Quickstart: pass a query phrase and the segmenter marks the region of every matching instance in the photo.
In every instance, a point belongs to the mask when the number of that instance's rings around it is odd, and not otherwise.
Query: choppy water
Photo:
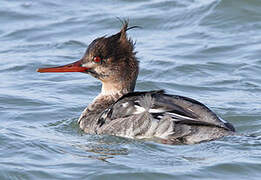
[[[0,161],[0,179],[121,179],[252,179],[261,179],[261,31],[261,0],[164,0],[137,1],[128,0],[96,1],[53,1],[43,0],[33,1],[21,0],[17,1],[1,0],[0,5]],[[238,132],[245,135],[255,135],[255,137],[240,136],[228,137],[216,141],[186,146],[172,146],[108,136],[85,135],[80,131],[76,122],[83,109],[99,93],[100,83],[88,75],[78,73],[56,74],[44,74],[36,73],[36,68],[51,65],[60,65],[72,62],[80,58],[88,44],[96,37],[117,32],[121,25],[117,18],[129,18],[131,25],[138,25],[144,28],[129,31],[129,35],[135,40],[141,67],[136,90],[166,89],[168,93],[177,94],[192,97],[206,104],[220,116],[234,124]]]

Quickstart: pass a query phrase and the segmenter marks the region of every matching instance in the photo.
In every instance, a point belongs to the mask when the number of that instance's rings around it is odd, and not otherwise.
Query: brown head
[[[120,31],[114,35],[107,37],[101,37],[94,40],[88,47],[85,54],[82,59],[78,61],[68,65],[50,68],[42,68],[38,69],[38,72],[80,72],[87,73],[98,79],[102,81],[103,84],[102,91],[103,94],[107,94],[121,92],[125,93],[130,92],[134,90],[137,77],[138,73],[138,62],[135,56],[134,47],[132,40],[128,38],[126,32],[133,27],[128,28],[128,23],[125,23]]]

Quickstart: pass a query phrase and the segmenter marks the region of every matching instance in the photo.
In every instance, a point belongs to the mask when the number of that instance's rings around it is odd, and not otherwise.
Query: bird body
[[[91,43],[82,59],[78,61],[68,65],[50,68],[40,68],[37,72],[81,72],[89,74],[103,82],[101,92],[87,108],[82,113],[78,121],[80,128],[85,132],[91,134],[106,134],[130,138],[147,139],[155,139],[161,143],[172,144],[192,144],[212,140],[229,135],[234,133],[235,129],[230,123],[220,118],[205,105],[193,99],[177,95],[169,95],[162,90],[142,92],[134,92],[135,85],[139,70],[138,62],[132,40],[128,38],[126,32],[133,27],[128,28],[128,23],[125,22],[120,32],[108,37],[101,37],[96,39]]]

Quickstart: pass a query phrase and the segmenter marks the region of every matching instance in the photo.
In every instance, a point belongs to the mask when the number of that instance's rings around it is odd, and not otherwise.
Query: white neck
[[[102,86],[101,93],[94,99],[93,103],[88,106],[89,109],[92,110],[96,108],[93,108],[97,105],[102,104],[104,105],[105,104],[108,102],[112,103],[118,100],[118,98],[131,91],[126,90],[128,89],[126,88],[122,88],[124,87],[119,84],[121,83],[110,83],[102,82]]]
[[[102,85],[101,93],[100,95],[108,96],[118,94],[125,94],[129,92],[131,92],[119,82],[120,83],[113,83],[103,82]]]

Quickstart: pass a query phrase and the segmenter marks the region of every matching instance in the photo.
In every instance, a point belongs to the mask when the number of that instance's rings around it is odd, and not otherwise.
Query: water
[[[109,179],[224,179],[261,179],[261,71],[261,0],[178,0],[122,1],[118,0],[108,1],[52,1],[44,0],[32,1],[24,0],[14,1],[2,0],[0,4],[0,120],[0,179]],[[117,17],[130,19],[130,25],[140,25],[142,29],[129,30],[128,34],[136,43],[136,49],[141,68],[136,90],[164,89],[169,93],[182,95],[194,98],[206,104],[220,116],[234,124],[240,136],[227,137],[219,140],[195,145],[173,146],[109,136],[88,135],[81,132],[76,122],[81,112],[99,92],[100,83],[90,76],[79,73],[55,74],[41,74],[36,72],[36,68],[54,65],[60,65],[72,62],[81,58],[88,44],[96,37],[116,33],[122,27]]]

